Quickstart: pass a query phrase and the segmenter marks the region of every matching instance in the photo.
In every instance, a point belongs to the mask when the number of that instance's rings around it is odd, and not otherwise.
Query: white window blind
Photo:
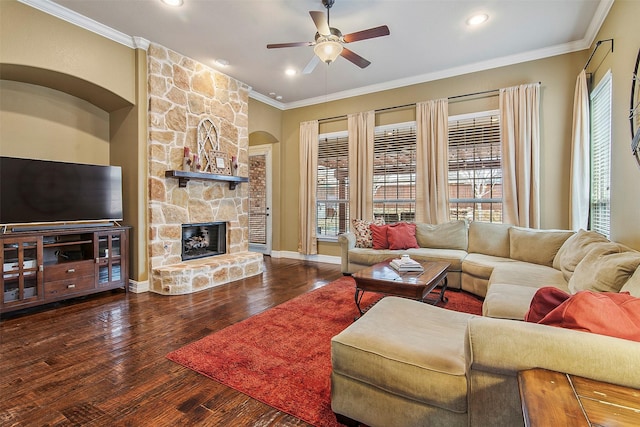
[[[450,220],[465,219],[471,221],[502,222],[502,172],[500,130],[500,119],[498,111],[488,111],[476,113],[449,117],[449,147],[449,176]]]
[[[610,196],[611,142],[612,98],[612,76],[610,70],[590,94],[591,148],[591,190],[590,213],[590,228],[610,238]]]
[[[336,240],[338,235],[347,231],[349,222],[349,199],[348,166],[349,162],[348,147],[348,136],[346,132],[319,135],[317,177],[317,235],[319,239]]]
[[[374,184],[373,193],[374,217],[383,217],[386,223],[394,223],[400,221],[415,221],[416,177],[416,122],[409,122],[385,126],[376,127],[374,134]]]

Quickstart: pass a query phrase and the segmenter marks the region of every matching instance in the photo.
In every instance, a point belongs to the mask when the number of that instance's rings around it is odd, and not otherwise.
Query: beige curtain
[[[574,230],[587,229],[590,209],[590,142],[589,97],[586,74],[583,69],[577,77],[574,96],[571,161],[570,180],[570,227]]]
[[[449,222],[448,166],[448,99],[442,99],[416,103],[417,141],[416,199],[416,221],[433,224]]]
[[[500,90],[499,98],[501,121],[502,154],[503,166],[503,222],[531,228],[539,228],[540,224],[539,197],[539,100],[540,84],[527,84]]]
[[[373,149],[375,121],[375,111],[348,114],[349,174],[349,218],[356,219],[373,220],[373,162],[374,158]]]
[[[318,120],[303,122],[300,125],[300,174],[299,197],[299,241],[298,252],[302,254],[311,255],[317,254],[316,210],[317,163],[318,153]]]

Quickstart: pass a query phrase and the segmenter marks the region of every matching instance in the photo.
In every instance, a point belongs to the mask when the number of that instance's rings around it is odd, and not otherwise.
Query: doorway
[[[272,191],[271,170],[272,166],[271,145],[249,146],[249,250],[262,253],[270,256],[272,248],[272,236],[271,195]]]

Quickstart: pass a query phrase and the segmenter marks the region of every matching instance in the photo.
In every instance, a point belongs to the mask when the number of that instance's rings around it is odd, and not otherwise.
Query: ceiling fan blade
[[[370,66],[371,62],[350,50],[344,47],[340,55],[361,68],[366,68],[369,64]]]
[[[291,43],[270,44],[266,45],[268,49],[277,48],[296,47],[303,46],[311,46],[315,44],[312,42],[293,42]]]
[[[314,55],[310,61],[305,67],[302,72],[303,76],[305,74],[310,74],[320,62],[320,58],[316,55]]]
[[[311,11],[309,12],[320,35],[330,35],[331,33],[329,27],[327,18],[324,12],[318,11]]]
[[[348,34],[343,36],[344,41],[347,43],[355,42],[356,41],[385,36],[390,34],[389,28],[385,25],[377,27]]]

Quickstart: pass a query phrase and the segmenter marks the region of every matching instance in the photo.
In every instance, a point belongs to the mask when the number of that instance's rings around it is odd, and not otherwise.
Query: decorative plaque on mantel
[[[198,156],[201,162],[202,172],[225,175],[231,175],[231,159],[229,154],[219,150],[219,133],[214,123],[208,118],[204,118],[198,125],[197,131],[198,151]]]

